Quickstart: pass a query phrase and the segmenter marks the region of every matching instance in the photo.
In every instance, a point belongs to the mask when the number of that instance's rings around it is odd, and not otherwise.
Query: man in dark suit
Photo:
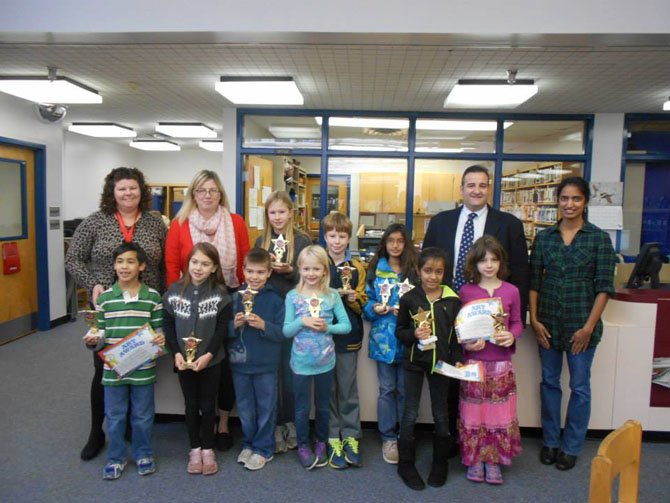
[[[445,283],[453,286],[456,291],[461,287],[462,271],[457,271],[459,254],[463,255],[467,251],[466,246],[461,250],[462,237],[466,235],[466,243],[470,240],[470,245],[485,233],[498,239],[507,252],[511,275],[506,279],[520,290],[522,310],[522,318],[525,322],[525,313],[528,300],[529,276],[528,252],[522,222],[513,215],[495,209],[487,204],[488,194],[491,189],[489,172],[484,166],[475,165],[467,168],[463,173],[460,189],[464,205],[459,208],[442,212],[431,218],[423,243],[423,247],[436,246],[445,250],[452,264],[445,272]],[[457,432],[459,381],[452,379],[449,392],[449,420],[450,432],[455,440]],[[467,227],[469,218],[472,222]],[[453,448],[452,455],[457,452]]]

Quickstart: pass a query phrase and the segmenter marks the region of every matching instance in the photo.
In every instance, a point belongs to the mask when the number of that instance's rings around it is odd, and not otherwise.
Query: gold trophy
[[[391,294],[392,290],[395,285],[389,282],[388,278],[381,283],[379,293],[382,307],[387,307]]]
[[[192,332],[191,336],[182,339],[184,342],[185,360],[184,369],[190,369],[192,370],[196,368],[196,366],[194,362],[196,358],[198,346],[202,340],[195,337]]]
[[[97,325],[98,325],[97,311],[95,310],[84,309],[77,312],[82,315],[85,322],[89,328],[90,335],[98,335],[99,330]]]
[[[502,333],[506,331],[505,320],[509,315],[503,311],[502,302],[500,302],[499,306],[499,310],[496,314],[491,314],[491,316],[494,320],[494,335],[491,339],[491,342],[496,343],[495,336]]]
[[[432,323],[433,319],[431,311],[425,310],[419,307],[418,311],[415,315],[411,315],[417,324],[417,328],[422,328],[427,326],[432,328]],[[435,342],[437,341],[437,337],[432,334],[427,338],[418,340],[418,348],[422,351],[430,350],[435,348]]]
[[[253,290],[248,287],[245,291],[240,292],[242,300],[242,304],[245,318],[247,317],[252,313],[254,302],[254,298],[258,291]]]
[[[351,290],[351,283],[353,275],[353,268],[348,265],[344,265],[346,266],[337,267],[340,277],[342,284],[342,290]]]
[[[322,300],[317,297],[314,293],[308,302],[308,307],[311,317],[315,318],[319,318],[320,316]]]
[[[415,288],[415,285],[412,285],[407,278],[402,282],[397,284],[398,290],[398,302],[399,302],[403,295]],[[399,304],[394,307],[399,307]]]
[[[283,236],[283,234],[279,234],[279,236],[275,239],[271,239],[273,246],[273,253],[275,257],[275,263],[281,263],[285,254],[287,245],[289,242]]]

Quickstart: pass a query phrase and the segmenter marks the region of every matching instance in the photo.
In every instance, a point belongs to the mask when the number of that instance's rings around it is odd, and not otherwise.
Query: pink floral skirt
[[[478,462],[510,465],[513,457],[521,453],[521,439],[516,410],[517,397],[515,375],[511,361],[482,361],[485,372],[485,382],[475,382],[461,381],[460,386],[459,417],[459,441],[463,464],[470,467]]]

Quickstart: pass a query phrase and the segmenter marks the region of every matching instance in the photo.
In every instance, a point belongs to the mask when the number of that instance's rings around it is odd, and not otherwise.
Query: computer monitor
[[[660,288],[659,274],[663,263],[668,263],[668,258],[663,255],[660,247],[660,243],[656,242],[644,243],[638,255],[633,269],[627,283],[626,288],[633,289],[640,288],[646,281],[650,281],[652,290]]]

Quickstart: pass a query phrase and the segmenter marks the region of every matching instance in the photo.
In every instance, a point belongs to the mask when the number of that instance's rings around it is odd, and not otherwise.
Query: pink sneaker
[[[215,453],[212,449],[202,449],[202,471],[203,475],[212,475],[218,472],[218,466]]]
[[[486,475],[485,479],[487,483],[495,485],[499,485],[503,483],[503,479],[501,471],[500,465],[496,463],[486,463],[485,466],[486,470]]]
[[[201,448],[197,448],[195,449],[191,449],[189,453],[189,461],[187,467],[187,472],[190,474],[201,474],[203,469],[202,454]]]
[[[484,474],[484,465],[480,462],[478,462],[474,465],[467,467],[466,477],[468,480],[479,483],[484,482],[485,477]]]

